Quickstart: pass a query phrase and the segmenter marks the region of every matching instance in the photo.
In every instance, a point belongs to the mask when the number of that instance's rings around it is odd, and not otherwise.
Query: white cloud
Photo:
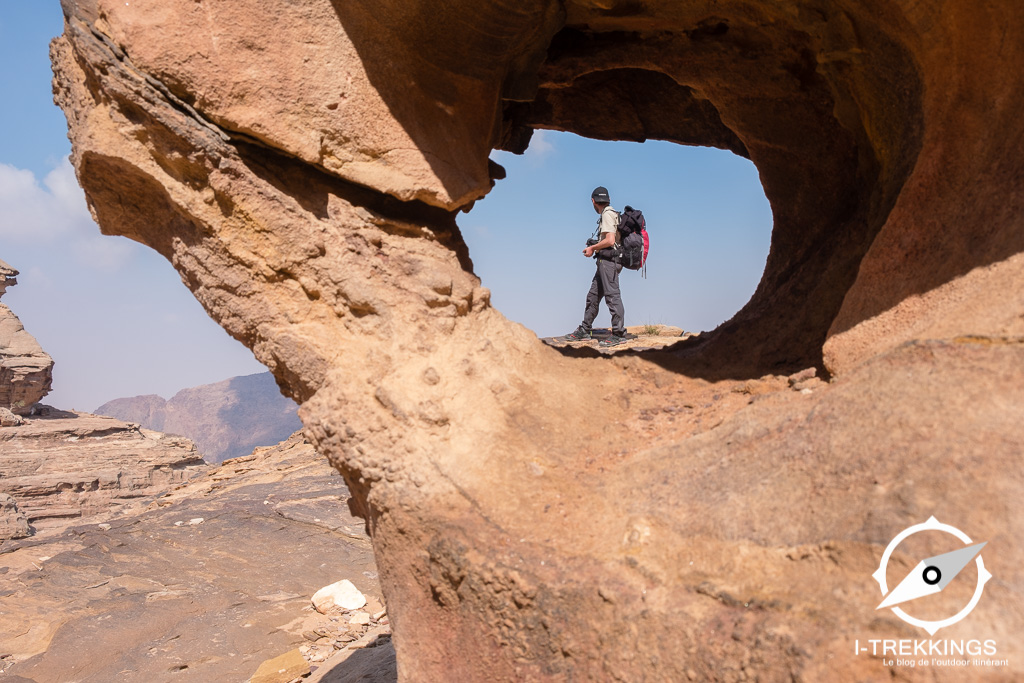
[[[45,177],[44,182],[50,193],[57,201],[59,206],[73,213],[78,217],[92,220],[86,207],[84,193],[79,184],[73,168],[67,156]]]
[[[86,265],[105,270],[114,270],[124,265],[131,256],[134,245],[122,238],[102,237],[88,210],[83,192],[78,183],[69,160],[66,158],[39,183],[31,171],[0,163],[0,240],[6,243],[71,250],[77,260]]]
[[[0,234],[5,240],[25,244],[51,243],[81,228],[82,223],[92,222],[85,207],[84,197],[74,178],[70,163],[65,159],[61,164],[47,175],[42,186],[32,172],[0,163]]]
[[[522,155],[500,150],[492,151],[492,159],[501,165],[511,167],[523,160],[528,167],[535,169],[540,168],[548,158],[557,152],[555,141],[558,135],[553,131],[542,129],[535,129],[531,137],[530,143]]]
[[[552,132],[544,129],[536,129],[532,136],[528,147],[525,153],[525,157],[534,165],[539,165],[554,152],[555,148],[552,138]]]

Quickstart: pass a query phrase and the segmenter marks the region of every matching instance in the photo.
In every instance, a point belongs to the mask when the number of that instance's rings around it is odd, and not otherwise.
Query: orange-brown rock
[[[129,236],[165,254],[212,317],[250,348],[298,402],[308,436],[344,475],[356,511],[367,518],[393,623],[399,675],[404,680],[622,680],[906,678],[943,680],[1022,675],[1021,534],[1024,336],[1021,121],[1024,13],[1016,3],[807,0],[793,3],[593,0],[502,2],[345,1],[120,3],[113,0],[65,0],[66,33],[53,44],[56,98],[68,115],[77,172],[103,232]],[[720,329],[660,351],[596,357],[592,351],[551,349],[491,308],[454,219],[502,173],[486,160],[491,148],[522,151],[536,127],[614,139],[656,138],[731,149],[756,163],[776,222],[761,284],[748,304]],[[883,609],[872,575],[890,538],[933,514],[987,542],[986,565],[995,577],[970,619],[942,631],[950,639],[993,638],[1010,664],[1000,669],[894,669],[854,649],[855,638],[912,638],[924,634]],[[937,597],[939,613],[964,598],[955,590]],[[920,558],[900,550],[907,568]]]

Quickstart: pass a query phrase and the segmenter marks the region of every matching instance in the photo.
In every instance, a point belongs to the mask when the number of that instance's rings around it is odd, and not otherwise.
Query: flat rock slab
[[[612,330],[605,328],[594,328],[592,332],[592,339],[585,341],[567,341],[564,336],[540,338],[544,343],[556,347],[585,348],[592,348],[604,353],[613,353],[629,349],[640,350],[665,348],[699,335],[686,332],[677,327],[664,325],[644,325],[627,327],[626,332],[626,342],[613,347],[601,347],[600,342],[605,340],[612,336]]]
[[[144,510],[111,516],[102,524],[77,525],[55,536],[5,543],[0,549],[0,633],[0,669],[9,680],[60,681],[160,681],[165,680],[244,681],[253,675],[261,663],[305,644],[302,623],[312,612],[310,597],[321,587],[347,577],[366,595],[380,601],[380,590],[369,540],[356,534],[362,523],[348,516],[344,483],[327,462],[297,436],[279,446],[227,462],[149,504]],[[285,513],[296,508],[306,513],[300,519]]]
[[[298,677],[307,676],[310,672],[310,667],[297,649],[295,649],[263,663],[252,677],[249,683],[287,683]]]

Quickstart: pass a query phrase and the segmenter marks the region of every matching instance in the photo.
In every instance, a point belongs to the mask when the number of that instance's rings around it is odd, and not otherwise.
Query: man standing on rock
[[[625,342],[624,311],[619,288],[618,277],[623,267],[617,258],[620,241],[618,232],[619,214],[611,207],[608,191],[605,187],[599,186],[592,192],[592,203],[595,210],[599,215],[597,232],[600,238],[594,244],[590,244],[582,251],[586,258],[595,257],[597,269],[587,296],[583,321],[577,329],[563,338],[567,341],[583,341],[592,339],[592,324],[598,313],[601,299],[604,298],[611,315],[612,323],[612,335],[598,344],[602,347],[616,346]]]

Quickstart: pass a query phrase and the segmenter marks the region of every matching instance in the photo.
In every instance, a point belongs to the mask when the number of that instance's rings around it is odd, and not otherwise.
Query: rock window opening
[[[651,243],[646,279],[627,269],[620,276],[627,326],[672,325],[694,333],[713,329],[733,316],[751,297],[763,273],[771,239],[772,213],[753,163],[728,151],[656,141],[641,143],[599,141],[570,134],[537,129],[524,156],[495,150],[491,159],[505,168],[506,175],[459,223],[477,274],[492,293],[492,302],[503,314],[545,337],[567,334],[579,324],[594,266],[581,252],[597,221],[588,199],[593,188],[601,184],[609,188],[613,208],[620,211],[628,204],[645,212]],[[603,303],[594,327],[609,327],[611,318]]]

